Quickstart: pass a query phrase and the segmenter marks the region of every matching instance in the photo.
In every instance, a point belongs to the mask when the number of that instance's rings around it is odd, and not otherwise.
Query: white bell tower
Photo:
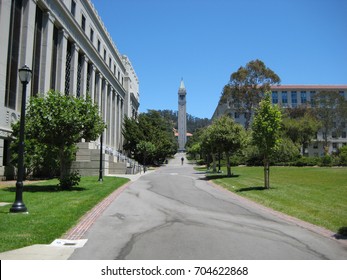
[[[187,139],[187,134],[186,113],[186,91],[183,79],[181,79],[180,88],[179,86],[178,95],[178,147],[179,145],[178,150],[180,152],[184,152],[185,150],[185,146]]]

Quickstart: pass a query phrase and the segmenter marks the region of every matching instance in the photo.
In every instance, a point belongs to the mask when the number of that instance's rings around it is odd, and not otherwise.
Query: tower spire
[[[184,86],[183,78],[181,78],[180,87],[178,88],[183,89],[185,89],[185,84]]]

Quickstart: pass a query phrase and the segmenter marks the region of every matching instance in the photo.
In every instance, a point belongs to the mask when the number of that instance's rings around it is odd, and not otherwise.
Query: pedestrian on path
[[[184,159],[182,156],[181,161],[181,165],[183,165]]]

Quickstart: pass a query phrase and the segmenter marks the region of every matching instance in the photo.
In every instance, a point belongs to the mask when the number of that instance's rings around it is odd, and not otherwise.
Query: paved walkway
[[[76,249],[83,247],[87,240],[82,238],[86,236],[87,230],[93,225],[100,216],[110,205],[116,198],[141,177],[152,173],[155,171],[149,171],[145,173],[133,175],[117,175],[120,177],[127,177],[132,181],[117,190],[97,205],[81,219],[77,226],[73,228],[60,239],[55,240],[52,244],[46,245],[35,245],[7,252],[0,253],[0,260],[62,260],[69,259]],[[301,221],[297,219],[293,218],[259,205],[246,199],[229,192],[218,186],[214,186],[217,190],[218,188],[227,195],[233,197],[232,199],[241,201],[244,205],[253,204],[254,207],[258,207],[263,211],[267,211],[282,219],[323,236],[333,239],[333,232],[327,230]],[[181,166],[181,154],[174,159],[170,161],[170,167],[177,167]],[[339,240],[343,247],[347,245],[347,240]],[[161,171],[154,174],[160,176]],[[187,165],[187,160],[185,160],[183,165]],[[176,175],[174,173],[168,175]],[[173,168],[172,172],[175,171]]]
[[[14,250],[6,252],[0,253],[0,259],[3,260],[65,260],[69,258],[76,248],[83,247],[87,240],[81,239],[83,235],[111,203],[133,182],[137,180],[141,177],[156,171],[154,170],[149,170],[145,173],[131,174],[125,174],[111,175],[113,176],[122,177],[130,179],[130,182],[119,188],[94,207],[94,208],[83,216],[78,224],[69,231],[60,239],[55,240],[50,244],[38,244]]]

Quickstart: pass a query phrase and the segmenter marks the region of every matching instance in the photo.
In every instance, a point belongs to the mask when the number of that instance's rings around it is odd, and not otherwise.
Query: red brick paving
[[[82,238],[83,236],[87,231],[94,223],[100,216],[109,205],[128,187],[132,184],[129,181],[128,183],[119,188],[112,193],[87,213],[81,218],[77,225],[67,232],[62,238],[72,240],[77,240]]]

